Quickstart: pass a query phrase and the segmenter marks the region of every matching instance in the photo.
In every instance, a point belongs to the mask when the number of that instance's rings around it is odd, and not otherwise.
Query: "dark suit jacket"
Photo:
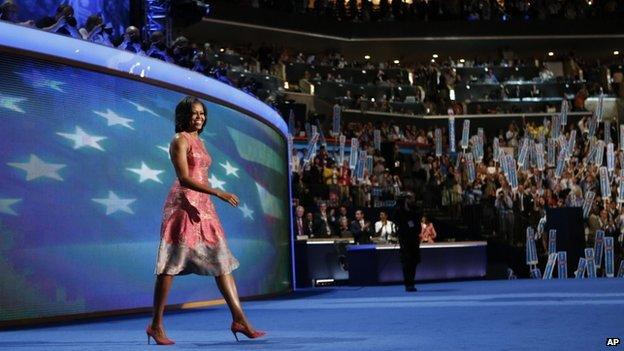
[[[299,228],[298,223],[297,224],[298,219],[295,215],[293,224],[294,226],[294,231],[295,237],[301,235],[309,235],[307,234],[306,233],[306,226],[307,220],[304,218],[302,218],[302,227],[300,232]]]
[[[328,210],[327,215],[327,226],[325,222],[321,217],[321,213],[316,213],[314,217],[314,232],[316,236],[323,237],[337,236],[338,235],[335,224],[334,219],[330,216]],[[328,225],[331,232],[328,232],[327,229]]]
[[[394,215],[397,228],[397,234],[399,239],[401,260],[403,264],[412,265],[420,263],[420,241],[419,234],[421,229],[420,214],[413,210],[406,210],[405,208],[398,206]]]
[[[528,218],[531,213],[533,209],[534,203],[533,197],[530,195],[523,195],[523,201],[524,211],[522,212],[519,210],[521,209],[520,202],[520,194],[517,194],[513,204],[513,207],[514,213],[519,214],[527,218]]]
[[[368,221],[365,220],[365,223],[369,225],[364,229],[363,229],[358,220],[351,221],[350,229],[357,244],[358,243],[365,243],[370,242],[370,238],[374,233],[373,225]]]
[[[306,235],[309,237],[313,237],[315,233],[314,231],[313,220],[312,222],[306,219],[304,219],[304,235]]]

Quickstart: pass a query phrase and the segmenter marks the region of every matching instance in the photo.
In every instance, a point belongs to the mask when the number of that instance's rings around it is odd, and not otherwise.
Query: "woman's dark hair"
[[[191,96],[187,96],[180,101],[176,107],[175,112],[175,132],[177,133],[186,131],[189,127],[191,119],[192,113],[192,106],[195,104],[200,104],[202,107],[205,114],[207,114],[207,110],[206,107],[201,100],[195,97]],[[205,126],[207,119],[205,119],[201,129],[198,130],[198,134],[201,134]]]

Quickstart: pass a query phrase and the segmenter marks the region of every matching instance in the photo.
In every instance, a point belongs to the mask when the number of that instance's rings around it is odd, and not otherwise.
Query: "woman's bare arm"
[[[233,206],[238,206],[238,199],[236,196],[200,183],[190,177],[187,158],[187,153],[189,146],[188,141],[183,137],[179,135],[176,135],[170,145],[170,156],[175,169],[178,180],[182,186],[193,190],[211,195],[214,195],[229,203]]]

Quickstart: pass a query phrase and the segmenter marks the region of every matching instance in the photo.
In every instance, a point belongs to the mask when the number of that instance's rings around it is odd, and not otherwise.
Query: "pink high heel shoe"
[[[259,338],[265,336],[267,332],[259,331],[254,331],[252,332],[249,328],[249,327],[237,322],[232,322],[231,327],[231,331],[234,335],[237,341],[239,341],[237,334],[237,333],[241,333],[247,337],[251,339]]]
[[[146,332],[148,341],[148,344],[150,344],[150,337],[153,338],[157,345],[172,345],[176,343],[172,340],[162,336],[158,336],[155,330],[151,328],[152,327],[148,325],[146,328]]]

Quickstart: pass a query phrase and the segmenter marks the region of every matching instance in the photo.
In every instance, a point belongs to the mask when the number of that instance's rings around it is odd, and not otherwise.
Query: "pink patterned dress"
[[[177,179],[173,184],[164,205],[163,216],[161,228],[161,240],[159,249],[155,274],[182,275],[193,274],[218,276],[230,273],[239,266],[238,260],[233,256],[228,247],[222,226],[216,212],[210,195],[182,187]],[[186,139],[189,145],[187,156],[190,177],[196,181],[208,185],[208,170],[211,164],[212,160],[200,139],[187,133],[183,132],[179,134]]]

